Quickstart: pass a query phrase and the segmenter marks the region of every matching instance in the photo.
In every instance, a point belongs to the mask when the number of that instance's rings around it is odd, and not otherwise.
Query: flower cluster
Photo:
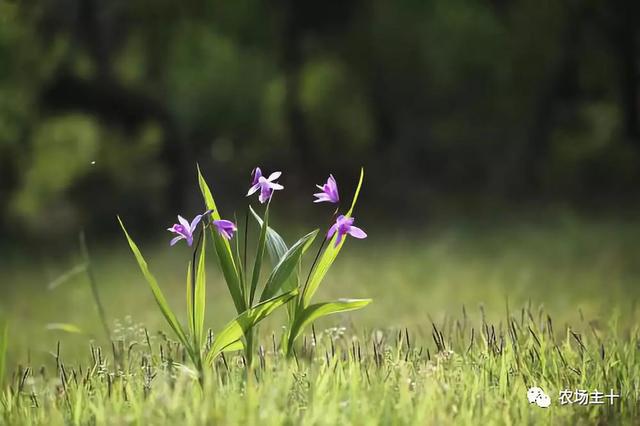
[[[263,204],[271,199],[275,191],[284,189],[284,186],[276,181],[283,175],[280,171],[273,172],[266,178],[260,168],[256,167],[251,174],[251,185],[247,193],[247,197],[252,195],[259,191],[258,200]],[[178,214],[178,222],[167,230],[177,235],[170,242],[171,247],[182,239],[186,240],[188,246],[192,246],[194,232],[203,219],[207,219],[213,211],[209,210],[198,215],[190,222]],[[339,215],[327,233],[327,239],[331,239],[336,233],[335,248],[339,245],[347,234],[359,239],[367,238],[367,234],[361,229],[353,225],[355,218]],[[336,179],[330,174],[325,184],[316,186],[321,192],[313,194],[315,198],[314,203],[326,202],[336,204],[340,201]],[[237,229],[236,224],[230,220],[221,219],[211,221],[211,224],[222,237],[228,240],[232,238]]]
[[[188,246],[192,246],[193,242],[193,235],[198,225],[202,220],[204,218],[208,218],[213,211],[214,210],[209,210],[197,216],[190,222],[180,215],[178,215],[178,222],[166,230],[178,235],[170,241],[170,245],[172,246],[182,239],[186,240]],[[228,240],[232,238],[234,233],[237,229],[236,225],[232,222],[228,220],[213,220],[211,223],[221,236]]]

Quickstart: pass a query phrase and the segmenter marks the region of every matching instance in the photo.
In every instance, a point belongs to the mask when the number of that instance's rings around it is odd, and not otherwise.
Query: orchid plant
[[[354,224],[353,212],[364,177],[363,169],[350,209],[343,215],[335,216],[320,246],[314,262],[303,285],[300,278],[301,260],[319,233],[317,229],[305,235],[289,247],[275,230],[269,226],[269,209],[275,191],[283,190],[284,186],[277,182],[283,173],[275,171],[265,178],[260,168],[255,167],[247,197],[257,192],[260,204],[266,204],[262,217],[250,206],[248,207],[260,227],[251,275],[247,270],[247,230],[245,226],[244,258],[241,258],[238,237],[232,249],[232,242],[238,226],[233,222],[222,218],[211,192],[198,166],[198,179],[206,210],[190,221],[179,215],[177,223],[166,230],[175,235],[170,242],[171,247],[183,239],[192,250],[192,255],[187,265],[186,296],[188,326],[185,330],[171,308],[140,250],[128,233],[122,221],[118,218],[130,247],[162,313],[196,368],[202,383],[205,366],[212,364],[214,359],[223,352],[244,350],[247,366],[251,366],[257,324],[283,305],[287,304],[288,320],[283,348],[287,354],[292,354],[295,341],[306,327],[315,320],[325,315],[359,309],[370,303],[371,299],[348,299],[312,304],[311,301],[321,282],[343,246],[348,235],[361,239],[368,235]],[[212,240],[214,250],[237,314],[210,342],[205,342],[206,275],[205,270],[207,238]],[[330,175],[325,185],[317,187],[322,191],[316,194],[317,202],[340,203],[336,179]],[[272,260],[272,269],[266,279],[261,279],[265,250]]]
[[[346,234],[358,239],[366,238],[367,234],[361,229],[353,225],[355,220],[352,216],[364,178],[364,170],[361,169],[359,181],[349,209],[345,214],[336,216],[339,206],[333,214],[335,218],[320,246],[318,252],[304,283],[301,283],[299,271],[295,276],[291,276],[284,288],[299,288],[294,298],[288,302],[288,324],[284,348],[288,355],[293,354],[294,343],[304,330],[308,326],[317,319],[328,315],[360,309],[371,303],[371,299],[341,299],[327,302],[311,303],[313,297],[344,244]],[[283,260],[292,249],[298,246],[300,241],[288,249],[282,237],[267,224],[267,212],[265,212],[265,219],[261,219],[255,211],[250,209],[261,227],[261,235],[265,234],[265,243],[272,260],[276,265]],[[317,185],[321,192],[314,194],[316,198],[315,203],[326,202],[338,205],[340,200],[337,182],[331,174],[323,186]]]

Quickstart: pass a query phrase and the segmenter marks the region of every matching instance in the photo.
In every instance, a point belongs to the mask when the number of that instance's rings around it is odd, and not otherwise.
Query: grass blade
[[[145,278],[163,315],[178,338],[187,350],[191,352],[191,345],[190,345],[183,329],[172,310],[170,308],[167,301],[162,292],[155,278],[151,273],[145,260],[138,247],[129,235],[120,217],[117,218],[124,232],[130,247]]]
[[[67,333],[74,334],[84,334],[83,330],[78,326],[74,324],[68,323],[50,323],[46,325],[46,330],[53,331],[63,331]]]
[[[48,290],[53,290],[59,286],[69,281],[76,276],[85,272],[87,267],[86,263],[82,263],[75,266],[52,281],[47,284]]]
[[[295,340],[305,328],[312,322],[321,317],[333,314],[345,312],[360,309],[371,303],[372,299],[341,299],[336,301],[320,303],[311,305],[302,310],[297,316],[289,335],[288,347],[289,353],[292,348]]]
[[[312,272],[307,286],[304,290],[302,297],[303,303],[303,307],[309,306],[312,298],[324,277],[335,260],[343,245],[347,238],[344,238],[336,248],[335,243],[338,234],[336,233],[328,244],[322,256]],[[361,168],[360,178],[349,211],[344,215],[350,217],[352,214],[360,192],[364,177],[364,169]]]
[[[208,365],[216,358],[215,357],[244,336],[247,330],[251,328],[264,319],[276,309],[286,303],[297,294],[297,290],[291,291],[258,304],[254,307],[242,313],[235,319],[226,325],[222,330],[215,338],[206,359]]]
[[[212,226],[211,233],[218,260],[230,293],[237,311],[242,313],[245,309],[245,304],[239,272],[233,258],[233,254],[229,242],[217,233]],[[207,209],[213,210],[211,216],[213,220],[220,220],[221,217],[216,205],[209,187],[204,179],[198,165],[198,176],[199,184]]]
[[[290,278],[298,265],[303,254],[312,244],[319,231],[315,230],[304,236],[293,245],[283,256],[273,270],[268,279],[261,297],[261,301],[267,300],[275,295],[281,289],[283,284]]]

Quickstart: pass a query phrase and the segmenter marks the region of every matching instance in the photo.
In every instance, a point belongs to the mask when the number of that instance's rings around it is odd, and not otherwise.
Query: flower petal
[[[277,183],[269,182],[269,188],[273,189],[274,190],[280,190],[284,189],[284,186]]]
[[[190,225],[189,221],[180,215],[178,215],[178,219],[181,225],[182,224],[186,229],[190,229]]]
[[[249,196],[253,194],[259,189],[261,185],[258,183],[256,183],[250,188],[246,196]]]
[[[221,219],[219,220],[215,220],[214,223],[215,225],[224,229],[230,229],[234,231],[237,229],[237,228],[234,222],[230,221],[230,220]]]
[[[196,216],[192,221],[189,228],[192,234],[194,232],[197,226],[201,220],[203,216],[204,215],[200,214]]]
[[[282,172],[281,171],[277,171],[270,174],[267,180],[271,182],[279,178],[282,174]]]
[[[344,236],[344,234],[340,232],[338,232],[338,235],[336,240],[334,246],[335,247],[337,248],[340,244],[341,243]]]
[[[170,241],[170,246],[174,246],[176,243],[182,239],[184,239],[184,236],[180,235],[179,235],[175,237]]]
[[[258,181],[259,179],[262,175],[261,169],[259,167],[255,167],[251,174],[252,178],[252,185],[254,185],[259,182]]]
[[[367,234],[361,229],[355,226],[351,226],[347,232],[353,237],[358,239],[362,239],[367,238]]]
[[[259,197],[259,201],[264,204],[270,197],[273,192],[271,188],[270,187],[265,185],[261,189],[261,191]]]
[[[327,239],[331,239],[335,233],[338,229],[338,225],[337,223],[333,225],[332,225],[328,231],[327,235]]]
[[[330,202],[331,200],[329,196],[325,193],[315,193],[317,194],[312,194],[318,199],[314,200],[314,203],[325,202]]]

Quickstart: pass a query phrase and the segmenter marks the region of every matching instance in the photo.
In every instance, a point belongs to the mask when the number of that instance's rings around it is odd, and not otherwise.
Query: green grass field
[[[76,275],[50,290],[48,286],[81,260],[44,254],[6,258],[1,261],[3,284],[0,312],[10,325],[4,390],[0,398],[0,424],[527,424],[636,423],[639,413],[640,348],[637,300],[640,293],[640,224],[611,220],[588,221],[571,218],[534,223],[522,222],[495,226],[449,225],[411,234],[371,233],[365,242],[350,240],[317,294],[317,300],[345,297],[372,297],[375,302],[363,310],[321,320],[300,339],[295,358],[287,361],[278,350],[284,315],[280,312],[260,325],[261,347],[250,372],[244,367],[240,354],[219,358],[201,390],[184,355],[165,324],[124,240],[92,252],[93,270],[112,330],[113,343],[105,339],[85,274]],[[184,272],[189,253],[187,249],[171,250],[163,243],[139,243],[171,304],[184,321]],[[216,330],[233,316],[233,307],[214,261],[210,258],[207,297],[207,326]],[[558,396],[561,389],[618,392],[613,405],[559,405]],[[552,404],[547,410],[527,402],[527,387],[540,386],[551,396]],[[55,323],[75,324],[82,333],[60,331]]]

